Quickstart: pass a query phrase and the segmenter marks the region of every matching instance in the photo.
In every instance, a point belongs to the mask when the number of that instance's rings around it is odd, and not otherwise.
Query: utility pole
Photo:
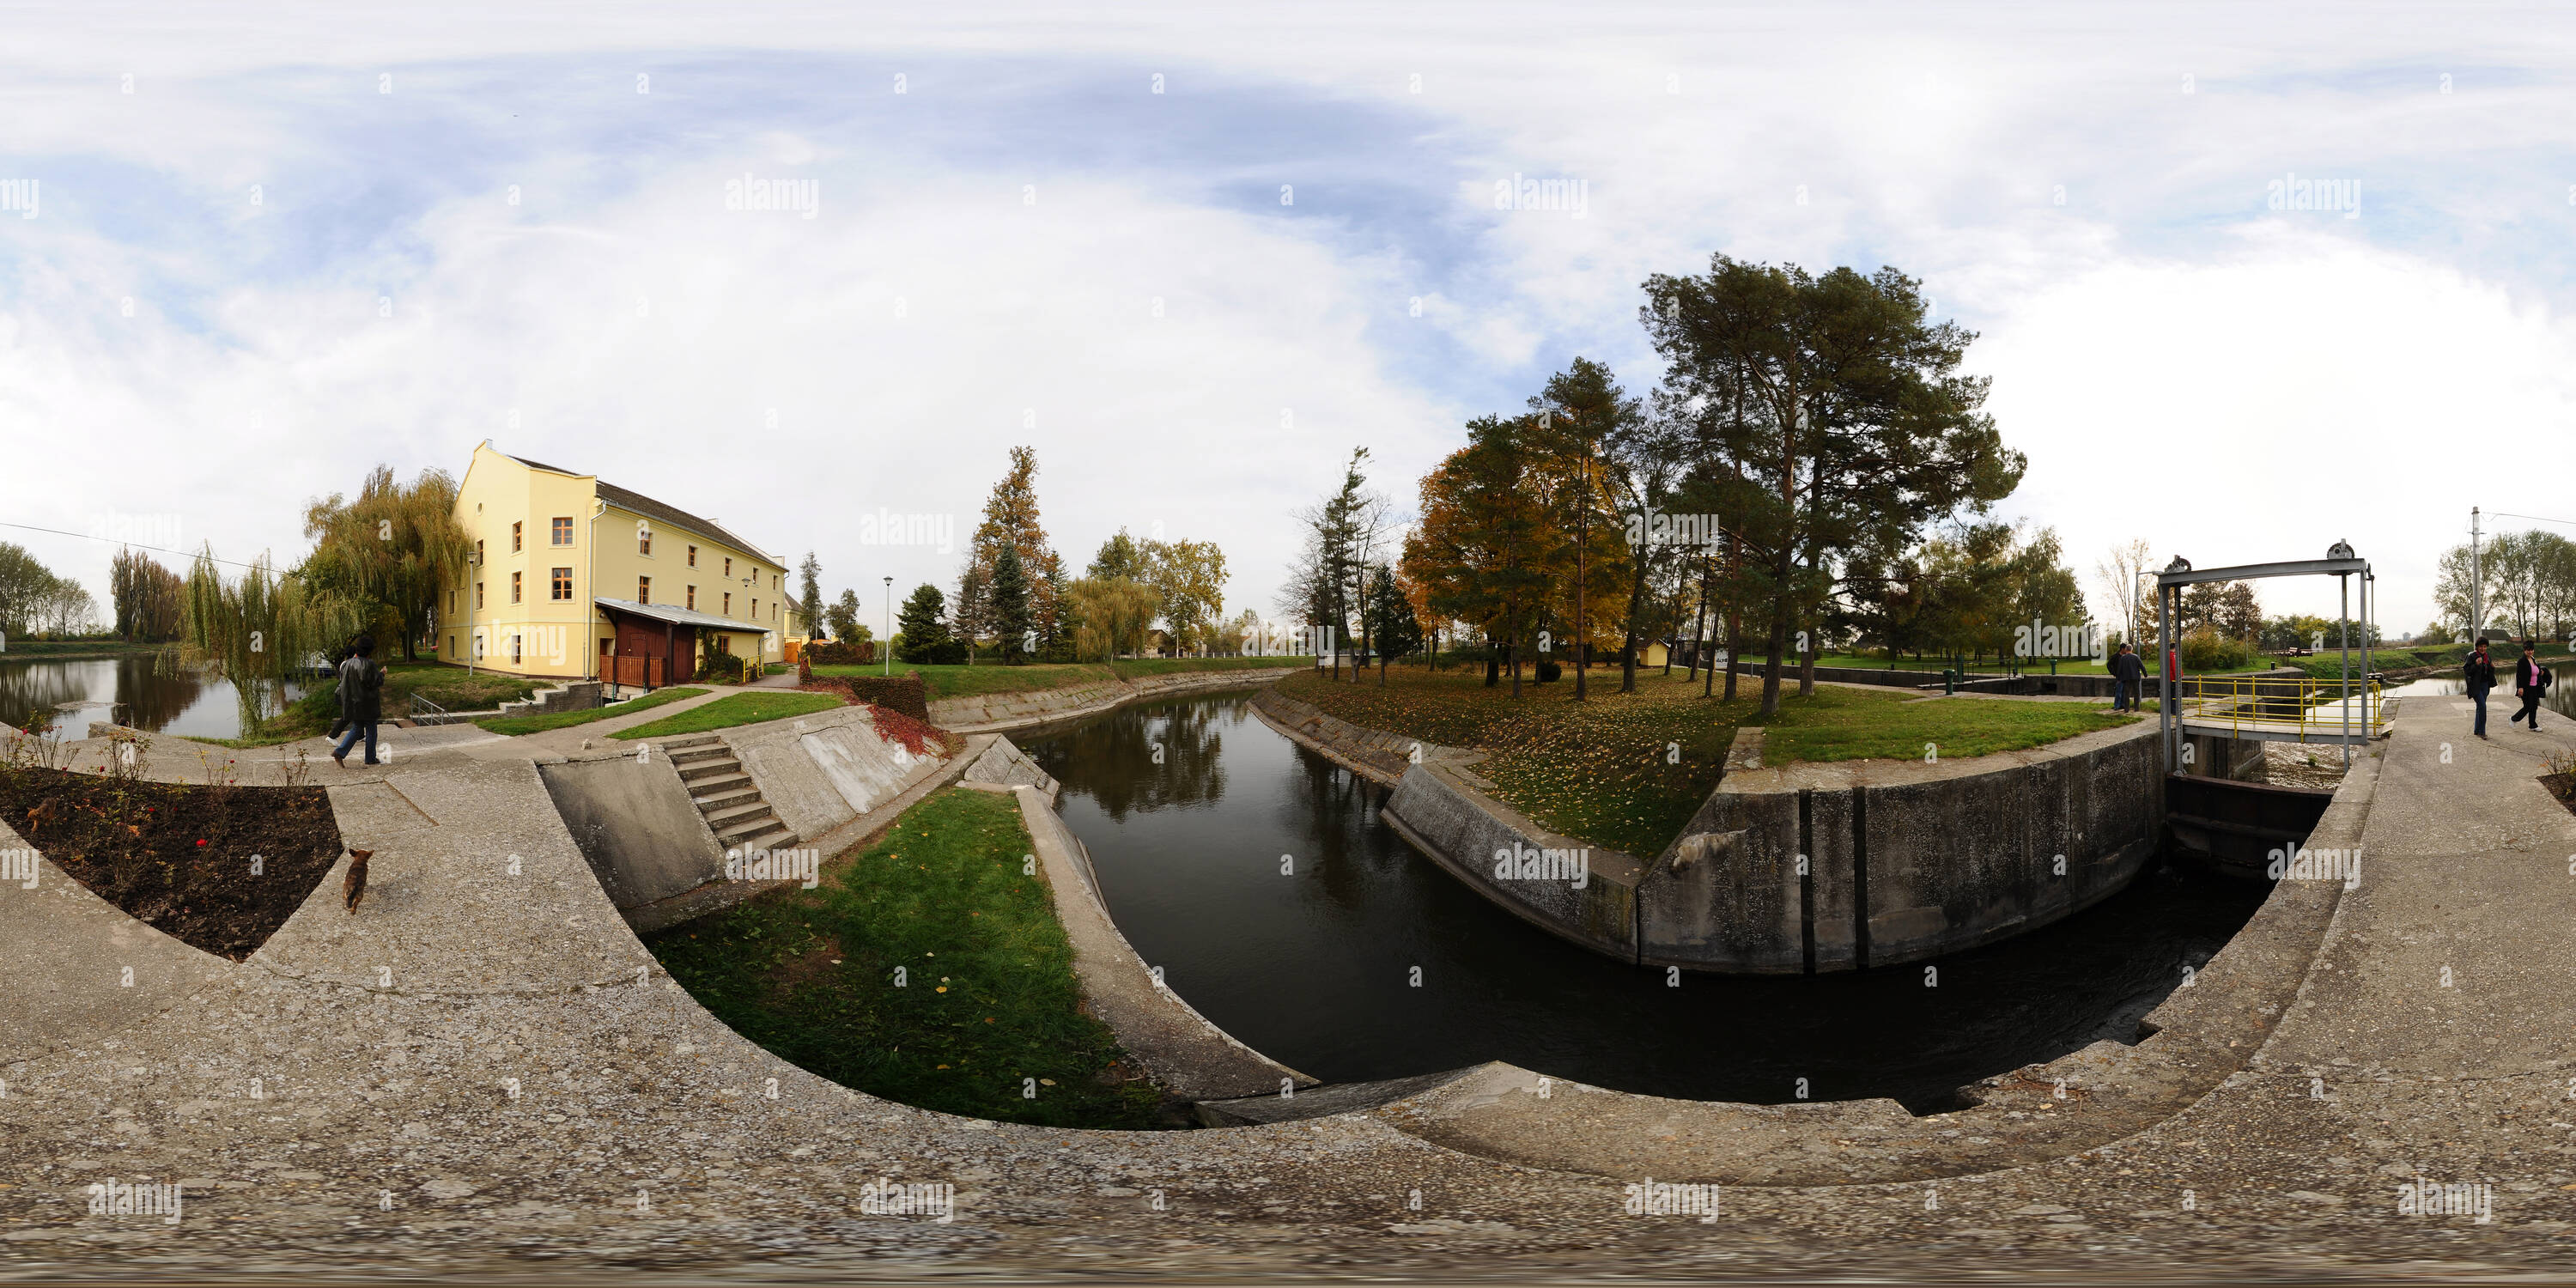
[[[2479,534],[2480,510],[2476,507],[2472,508],[2472,575],[2470,589],[2470,643],[2473,649],[2480,638],[2482,625],[2482,575],[2480,569]]]
[[[891,654],[893,633],[891,622],[891,575],[883,578],[885,587],[887,631],[884,650],[884,675],[890,679]]]

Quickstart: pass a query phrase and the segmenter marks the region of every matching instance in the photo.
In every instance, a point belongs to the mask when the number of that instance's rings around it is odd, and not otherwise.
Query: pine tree
[[[1026,660],[1030,635],[1034,630],[1031,588],[1015,547],[1003,546],[996,557],[988,590],[988,611],[1002,659],[1007,664],[1018,664]]]
[[[1038,632],[1040,651],[1054,651],[1067,634],[1059,620],[1058,601],[1064,578],[1060,557],[1051,549],[1040,519],[1034,483],[1037,467],[1033,449],[1025,446],[1011,448],[1011,467],[986,501],[983,519],[972,539],[970,562],[989,581],[1002,548],[1015,550],[1026,590],[1030,621],[1028,628]]]
[[[901,660],[918,664],[935,664],[951,642],[944,619],[946,608],[945,597],[935,585],[924,583],[907,598],[898,615],[902,643],[898,653]]]
[[[819,563],[815,554],[809,551],[800,565],[801,589],[799,608],[809,638],[819,637],[825,628],[824,607],[819,584]]]

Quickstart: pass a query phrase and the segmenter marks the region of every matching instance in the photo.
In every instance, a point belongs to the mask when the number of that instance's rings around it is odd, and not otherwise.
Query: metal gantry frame
[[[2351,608],[2351,576],[2361,578],[2361,619],[2364,625],[2363,672],[2365,687],[2371,671],[2371,624],[2375,577],[2368,561],[2358,557],[2349,543],[2339,540],[2330,548],[2326,559],[2268,563],[2198,570],[2179,555],[2158,576],[2158,618],[2160,647],[2159,730],[2167,774],[2179,770],[2183,720],[2179,709],[2178,640],[2175,634],[2181,589],[2188,584],[2314,575],[2333,575],[2339,582],[2339,643],[2341,651],[2341,732],[2337,737],[2348,769],[2354,743],[2371,735],[2366,703],[2359,740],[2352,729]]]

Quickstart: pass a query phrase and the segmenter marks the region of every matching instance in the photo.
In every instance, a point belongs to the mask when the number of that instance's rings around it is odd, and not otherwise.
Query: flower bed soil
[[[100,776],[31,767],[0,775],[0,817],[56,866],[123,911],[190,946],[240,962],[291,917],[336,862],[342,843],[324,789],[317,787],[202,786],[151,782],[126,783],[121,804],[116,783]]]
[[[2576,773],[2560,772],[2541,776],[2540,781],[2560,803],[2572,813],[2576,813]]]

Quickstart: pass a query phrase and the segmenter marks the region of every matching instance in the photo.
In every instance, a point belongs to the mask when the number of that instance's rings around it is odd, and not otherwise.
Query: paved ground
[[[2562,1276],[2576,1255],[2576,1032],[2568,928],[2576,900],[2576,821],[2534,782],[2544,750],[2576,747],[2576,725],[2474,740],[2446,701],[2404,700],[2362,832],[2362,880],[2340,903],[2290,1008],[2245,1070],[2166,1123],[2072,1155],[1926,1182],[1725,1188],[1717,1217],[1627,1214],[1622,1204],[1648,1178],[1520,1168],[1434,1146],[1377,1112],[1230,1130],[1128,1135],[992,1126],[877,1102],[783,1066],[716,1023],[657,971],[575,865],[552,817],[460,824],[458,814],[526,792],[519,770],[460,751],[376,785],[334,788],[401,859],[384,870],[388,898],[355,917],[310,906],[248,963],[182,962],[158,1014],[108,1017],[82,1037],[13,1043],[0,1074],[0,1273],[222,1273],[336,1267],[379,1275],[450,1269],[568,1275],[663,1269],[800,1278],[1359,1275],[1664,1277],[2044,1274],[2192,1278],[2406,1271],[2450,1280],[2523,1271]],[[185,1179],[185,1219],[88,1214],[88,1184]],[[870,1179],[953,1186],[953,1221],[868,1212]],[[2402,1214],[2400,1185],[2455,1185],[2462,1213]],[[94,911],[6,922],[12,934],[93,935]],[[1856,1141],[1825,1137],[1799,1147],[1826,1158]],[[535,859],[511,885],[495,855]]]

